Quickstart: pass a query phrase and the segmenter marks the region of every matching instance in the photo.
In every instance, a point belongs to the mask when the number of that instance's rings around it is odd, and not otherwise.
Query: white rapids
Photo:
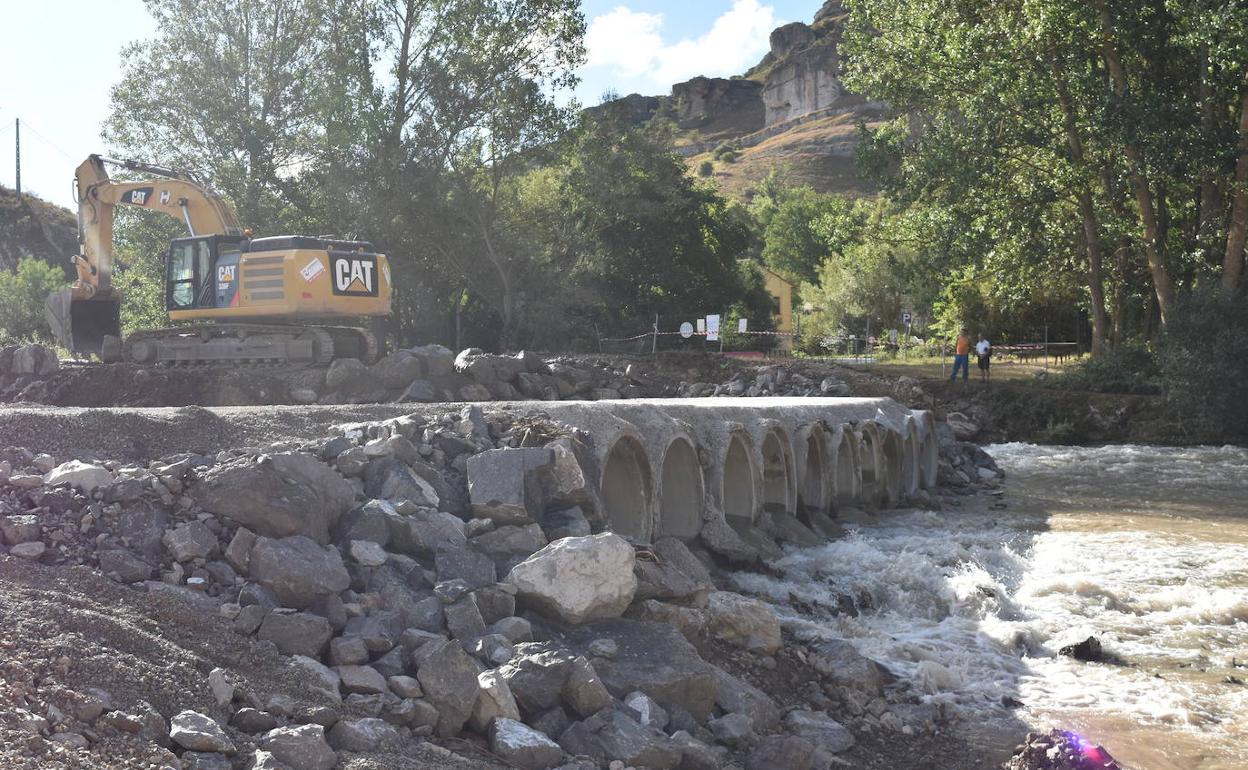
[[[1133,768],[1144,770],[1224,770],[1248,768],[1248,683],[1248,644],[1248,450],[1233,448],[1172,449],[1131,446],[1080,448],[1006,444],[987,448],[1007,474],[1007,510],[977,510],[886,514],[851,525],[849,536],[816,548],[793,549],[772,565],[780,577],[741,573],[738,588],[770,601],[798,637],[842,637],[907,680],[929,702],[938,703],[964,723],[1023,722],[1036,728],[1054,726],[1079,730]],[[1059,647],[1096,635],[1115,662],[1085,663],[1058,655]],[[864,609],[855,617],[836,613],[839,595],[853,596]]]

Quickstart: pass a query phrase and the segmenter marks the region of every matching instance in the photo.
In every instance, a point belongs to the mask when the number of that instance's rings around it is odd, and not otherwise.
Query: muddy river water
[[[845,638],[901,676],[963,725],[1014,736],[1021,729],[1055,726],[1079,731],[1135,770],[1248,770],[1248,450],[1230,447],[1185,449],[1127,446],[1080,448],[1006,444],[987,448],[1008,474],[1003,495],[939,512],[904,512],[859,520],[847,537],[817,548],[788,551],[775,576],[744,576],[740,588],[770,600],[799,636]],[[1097,635],[1111,661],[1087,664],[1058,654],[1060,647]],[[860,597],[869,608],[855,617],[820,612],[817,607],[836,607],[838,593]]]

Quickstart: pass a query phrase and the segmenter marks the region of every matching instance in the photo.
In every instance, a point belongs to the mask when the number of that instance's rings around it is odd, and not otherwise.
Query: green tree
[[[158,26],[154,38],[130,44],[122,53],[122,79],[111,91],[111,114],[103,133],[116,152],[150,162],[201,171],[213,187],[234,199],[242,221],[260,232],[272,232],[279,221],[286,196],[300,169],[314,160],[313,150],[324,125],[320,92],[327,85],[335,32],[328,22],[336,0],[151,0],[147,5]]]
[[[44,302],[49,294],[65,285],[63,271],[33,257],[21,257],[14,270],[0,270],[0,340],[11,342],[30,340],[51,342],[51,334],[44,316]]]
[[[871,168],[890,177],[886,189],[901,202],[946,208],[969,229],[952,244],[976,246],[978,252],[954,252],[955,262],[985,266],[983,255],[993,250],[1010,256],[1000,266],[1041,265],[1046,275],[1067,274],[1069,265],[1082,263],[1078,298],[1092,318],[1094,352],[1122,332],[1124,318],[1141,314],[1126,306],[1144,269],[1161,319],[1165,321],[1177,288],[1190,288],[1216,271],[1213,242],[1224,242],[1223,285],[1239,283],[1233,266],[1242,263],[1241,231],[1226,192],[1239,190],[1237,141],[1243,141],[1244,66],[1248,59],[1242,3],[1084,3],[1073,0],[942,3],[932,1],[856,0],[846,36],[847,85],[887,101],[906,115],[862,144]],[[1248,227],[1248,200],[1241,209]]]

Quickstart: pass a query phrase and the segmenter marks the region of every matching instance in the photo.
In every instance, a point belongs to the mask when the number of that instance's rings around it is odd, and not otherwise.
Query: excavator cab
[[[179,238],[172,241],[166,262],[166,310],[173,311],[209,309],[229,306],[237,303],[237,267],[244,239],[240,236],[215,234],[208,236]]]

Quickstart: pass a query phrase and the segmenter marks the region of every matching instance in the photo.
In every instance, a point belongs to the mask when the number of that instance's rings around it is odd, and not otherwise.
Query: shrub
[[[698,175],[701,177],[710,177],[713,173],[714,167],[713,162],[709,160],[704,160],[698,167]]]
[[[1248,330],[1248,307],[1242,297],[1227,303],[1214,291],[1194,293],[1179,300],[1171,313],[1158,350],[1161,377],[1170,400],[1179,412],[1213,433],[1236,441],[1248,438]]]
[[[740,146],[732,143],[724,142],[717,146],[712,153],[713,160],[729,163],[735,162],[740,152]]]
[[[1161,373],[1154,353],[1144,343],[1130,342],[1108,350],[1099,357],[1087,359],[1072,367],[1060,376],[1048,380],[1049,386],[1107,393],[1143,394],[1157,394],[1162,392]]]
[[[45,320],[44,307],[47,295],[67,284],[62,271],[34,257],[22,257],[14,271],[0,270],[0,340],[17,341],[51,341],[51,332]]]

